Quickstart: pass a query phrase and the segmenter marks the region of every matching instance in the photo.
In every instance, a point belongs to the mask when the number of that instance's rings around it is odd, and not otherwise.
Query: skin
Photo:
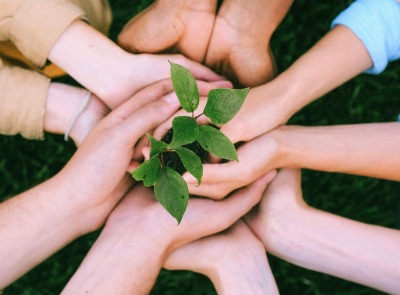
[[[273,81],[251,89],[239,113],[229,122],[221,127],[221,131],[225,134],[234,142],[251,140],[287,122],[288,119],[305,106],[368,69],[372,66],[372,61],[364,45],[353,32],[344,26],[335,27],[330,31],[308,51],[297,60],[285,71],[277,77]]]
[[[150,6],[132,19],[125,27],[120,34],[118,40],[122,47],[130,51],[150,53],[161,52],[179,52],[192,59],[203,63],[229,79],[237,85],[256,86],[271,80],[276,74],[276,65],[269,44],[270,39],[273,33],[286,14],[293,1],[292,0],[278,1],[274,0],[260,1],[245,2],[241,0],[224,0],[217,13],[216,0],[204,0],[200,1],[188,0],[174,0],[172,5],[170,0],[157,0]]]
[[[267,182],[271,180],[271,176],[265,176],[247,188],[241,189],[222,201],[218,202],[203,198],[190,200],[182,222],[177,226],[176,221],[156,200],[151,189],[138,185],[133,188],[110,215],[100,236],[87,255],[77,271],[63,290],[62,294],[112,294],[145,294],[149,293],[167,256],[176,249],[195,240],[221,231],[232,225],[239,218],[249,211],[259,200]]]
[[[44,128],[46,132],[61,134],[66,132],[70,119],[79,108],[83,99],[87,92],[87,90],[60,83],[51,83],[48,92],[48,96],[46,102],[46,110],[44,124]],[[109,113],[110,109],[96,96],[92,94],[89,103],[83,113],[76,120],[71,131],[70,135],[76,145],[79,146],[90,131],[97,123]]]
[[[161,98],[172,90],[171,82],[167,80],[146,88],[126,102],[96,125],[68,163],[59,173],[45,182],[0,204],[0,238],[2,242],[0,246],[0,289],[5,287],[73,240],[82,235],[99,228],[103,224],[110,212],[132,185],[132,179],[126,172],[130,165],[136,141],[146,133],[174,113],[179,106],[177,102],[168,102]]]
[[[399,169],[400,159],[396,148],[400,143],[397,135],[400,130],[399,122],[378,123],[314,127],[294,126],[282,126],[251,141],[244,144],[237,149],[239,162],[233,161],[222,164],[205,164],[203,168],[202,186],[198,186],[194,178],[188,174],[183,175],[189,184],[189,190],[192,194],[203,195],[217,199],[223,198],[229,192],[250,182],[271,169],[286,167],[293,167],[374,177],[398,181],[400,177]]]
[[[224,80],[224,78],[214,73],[209,69],[180,55],[157,55],[142,54],[138,55],[127,53],[110,40],[83,21],[77,20],[68,27],[58,39],[49,54],[48,59],[59,66],[86,88],[90,90],[104,102],[109,108],[113,109],[144,87],[153,83],[170,77],[169,60],[182,65],[189,69],[196,79],[212,82]]]
[[[259,206],[245,217],[246,222],[263,243],[267,251],[274,255],[297,265],[316,271],[325,273],[374,288],[390,294],[398,294],[400,287],[399,267],[400,263],[400,256],[397,250],[400,243],[400,234],[398,230],[390,229],[351,220],[309,207],[302,198],[301,185],[301,175],[299,170],[291,169],[282,169],[268,187]]]
[[[167,259],[164,264],[164,268],[172,270],[188,270],[200,273],[210,278],[216,289],[217,293],[222,295],[227,294],[231,295],[248,293],[251,294],[279,294],[278,289],[267,259],[263,245],[242,220],[240,220],[224,232],[197,240],[174,251]]]

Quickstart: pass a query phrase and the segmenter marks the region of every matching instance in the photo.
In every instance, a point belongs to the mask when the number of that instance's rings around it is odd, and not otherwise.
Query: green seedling
[[[173,169],[165,165],[164,160],[165,153],[176,152],[186,170],[195,177],[200,185],[203,173],[203,163],[198,155],[185,146],[197,141],[204,150],[220,158],[228,160],[238,160],[235,145],[214,126],[227,123],[235,116],[241,107],[250,89],[214,89],[209,92],[207,102],[203,113],[195,117],[194,112],[198,108],[200,97],[196,81],[190,72],[181,65],[170,62],[171,76],[174,89],[181,106],[191,116],[176,116],[172,122],[172,139],[170,143],[158,140],[147,133],[150,143],[150,159],[145,161],[131,174],[138,181],[143,181],[145,186],[154,186],[155,197],[169,213],[180,223],[186,209],[189,198],[189,193],[187,184],[179,173]],[[199,125],[196,119],[203,115],[207,116],[213,125]]]

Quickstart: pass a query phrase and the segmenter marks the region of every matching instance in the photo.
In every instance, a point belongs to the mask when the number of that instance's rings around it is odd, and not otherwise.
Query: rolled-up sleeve
[[[9,135],[21,134],[24,137],[30,139],[43,139],[44,135],[44,118],[46,107],[47,96],[50,80],[44,76],[36,72],[12,66],[6,65],[0,60],[0,134]]]
[[[67,0],[0,0],[0,41],[12,41],[21,52],[27,58],[35,65],[41,68],[46,64],[48,54],[58,38],[69,25],[75,20],[80,18],[85,19],[84,11],[78,6]]]
[[[332,27],[339,25],[344,25],[354,32],[357,37],[361,40],[368,51],[373,62],[373,66],[365,72],[373,74],[380,74],[386,67],[389,62],[400,58],[400,3],[394,0],[358,0],[354,2],[336,18],[332,23]]]

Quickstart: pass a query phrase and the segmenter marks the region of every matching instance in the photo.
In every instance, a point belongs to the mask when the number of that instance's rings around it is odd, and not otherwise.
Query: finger
[[[145,160],[149,160],[150,156],[150,147],[146,146],[148,147],[144,147],[142,150],[142,154]]]
[[[146,136],[142,136],[136,144],[134,148],[134,151],[132,159],[137,161],[141,161],[143,159],[143,155],[142,150],[147,146],[149,146],[149,141],[147,136],[145,135]],[[150,131],[149,133],[151,133]]]
[[[175,63],[177,63],[183,66],[189,70],[193,76],[197,79],[211,82],[228,80],[226,78],[222,76],[217,74],[207,67],[203,65],[188,59],[181,55],[171,55],[170,60],[171,61]]]
[[[129,165],[128,166],[127,172],[131,173],[135,170],[140,166],[140,163],[136,161],[131,161]]]
[[[213,201],[209,200],[209,205],[202,207],[201,209],[197,208],[195,202],[189,203],[187,216],[192,216],[190,220],[183,218],[181,225],[182,227],[187,225],[193,227],[192,221],[196,219],[202,220],[206,220],[208,221],[202,224],[197,233],[200,236],[209,235],[224,230],[230,226],[249,211],[258,203],[267,184],[270,179],[266,176],[263,176],[252,184],[235,192],[227,198],[221,201]],[[194,199],[191,201],[204,202],[204,200],[198,199]],[[212,218],[216,216],[219,218]],[[197,212],[191,212],[192,210]]]
[[[172,82],[170,79],[160,81],[156,82],[142,89],[126,101],[120,106],[112,112],[111,117],[115,117],[121,119],[127,118],[131,114],[139,109],[145,105],[153,102],[161,98],[161,97],[165,97],[165,101],[173,103],[179,101],[170,93],[173,93],[173,89]]]
[[[179,107],[179,104],[173,104],[165,102],[163,99],[157,101],[146,105],[135,112],[129,117],[121,123],[117,130],[121,132],[120,136],[126,136],[128,139],[129,146],[134,146],[138,139],[142,136],[148,131],[154,128],[170,117]]]
[[[137,53],[142,52],[152,53],[161,52],[171,47],[178,42],[180,36],[175,29],[175,27],[170,26],[169,23],[170,18],[166,17],[163,17],[161,22],[158,14],[157,13],[156,3],[154,3],[144,10],[129,21],[122,30],[118,37],[118,43],[126,50]]]
[[[241,173],[240,164],[234,161],[220,164],[203,164],[203,176],[199,187],[197,181],[190,173],[185,173],[183,176],[188,185],[190,194],[207,197],[213,199],[218,200],[223,198],[232,191],[251,182],[251,180],[247,180]]]

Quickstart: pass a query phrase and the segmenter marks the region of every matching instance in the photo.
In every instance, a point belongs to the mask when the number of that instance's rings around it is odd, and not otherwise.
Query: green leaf
[[[245,88],[243,89],[214,89],[209,92],[206,106],[204,110],[204,114],[211,119],[212,123],[217,124],[224,124],[231,120],[238,112],[240,109],[250,89],[251,88]]]
[[[160,160],[159,160],[157,156],[155,156],[144,162],[136,169],[132,172],[132,177],[136,179],[138,181],[143,180],[144,185],[148,187],[153,185],[155,182],[159,173],[161,166]]]
[[[162,152],[166,149],[168,145],[164,142],[156,139],[152,136],[149,134],[147,134],[147,136],[150,142],[151,147],[150,152],[150,158],[154,157],[153,156],[157,155]]]
[[[187,185],[181,175],[171,168],[164,166],[160,171],[154,186],[154,191],[157,199],[166,210],[180,223],[187,206],[189,197],[189,193]]]
[[[172,84],[178,98],[183,109],[188,112],[192,112],[197,109],[199,102],[200,97],[196,81],[195,79],[189,71],[181,65],[170,62]]]
[[[183,116],[179,116],[174,118],[172,123],[173,129],[173,138],[171,142],[168,147],[171,148],[175,148],[187,144],[194,142],[197,138],[199,133],[199,128],[195,119],[191,117]]]
[[[202,162],[199,156],[188,148],[180,147],[176,149],[176,153],[178,154],[181,159],[183,164],[187,171],[193,175],[197,180],[198,181],[198,185],[200,185],[202,176],[203,174],[203,167]]]
[[[203,148],[213,154],[221,158],[232,160],[238,160],[236,150],[232,142],[222,133],[217,129],[213,127],[207,125],[203,125],[199,127],[199,134],[198,141]]]

